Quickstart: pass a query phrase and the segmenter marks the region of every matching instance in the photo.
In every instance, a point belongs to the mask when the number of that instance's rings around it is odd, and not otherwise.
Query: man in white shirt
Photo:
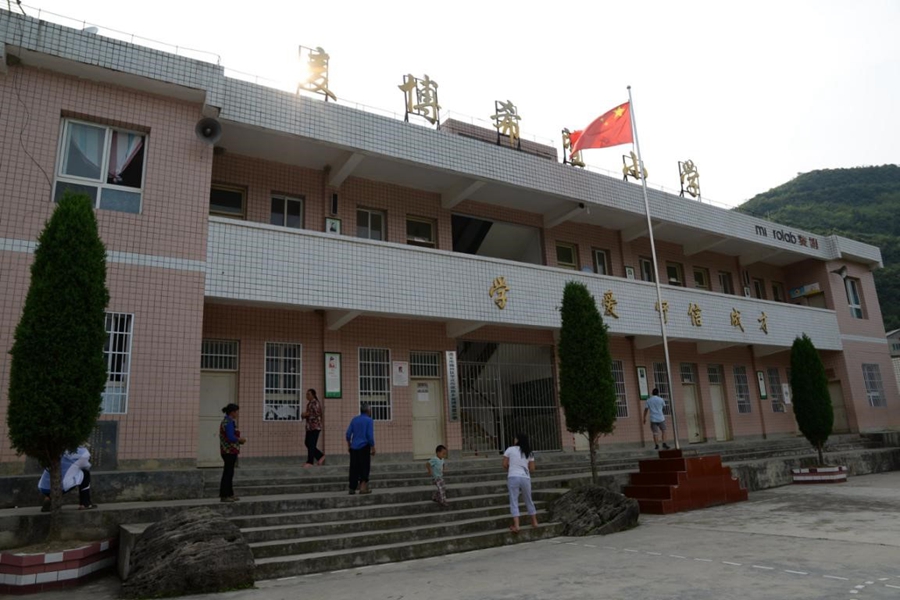
[[[651,429],[655,445],[655,449],[658,450],[661,436],[663,449],[670,449],[666,442],[666,421],[664,413],[665,401],[658,395],[659,390],[655,387],[646,402],[646,407],[643,414],[643,423],[646,424],[649,413],[651,424]]]

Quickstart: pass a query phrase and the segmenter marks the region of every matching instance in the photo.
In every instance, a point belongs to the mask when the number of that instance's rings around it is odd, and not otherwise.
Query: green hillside
[[[886,330],[900,328],[900,165],[819,170],[801,174],[787,183],[756,196],[734,210],[824,235],[833,233],[877,246],[881,249],[885,268],[875,271],[875,279]]]

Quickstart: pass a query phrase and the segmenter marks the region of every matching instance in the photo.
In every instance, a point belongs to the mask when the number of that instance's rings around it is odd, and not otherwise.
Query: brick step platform
[[[723,466],[719,455],[684,457],[681,449],[660,451],[657,459],[639,461],[639,473],[630,473],[630,484],[622,488],[625,496],[638,500],[642,514],[668,514],[723,504],[747,500],[748,492],[732,474],[729,467]]]

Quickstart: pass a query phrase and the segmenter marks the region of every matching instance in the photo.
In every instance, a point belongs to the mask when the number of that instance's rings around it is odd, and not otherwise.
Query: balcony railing
[[[563,288],[569,280],[581,281],[590,289],[612,334],[657,337],[660,332],[654,285],[646,282],[429,249],[227,219],[210,216],[206,279],[206,297],[258,304],[264,303],[370,314],[529,327],[559,328]],[[690,341],[787,347],[802,333],[809,335],[820,350],[840,350],[842,345],[834,311],[663,285],[663,300],[668,304],[667,329],[670,338]],[[505,303],[500,302],[495,287],[505,285]]]

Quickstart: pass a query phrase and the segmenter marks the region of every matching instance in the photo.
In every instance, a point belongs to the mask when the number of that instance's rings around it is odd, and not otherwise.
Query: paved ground
[[[681,599],[749,600],[778,598],[863,600],[889,598],[900,600],[900,472],[852,478],[847,484],[831,486],[791,486],[754,493],[745,503],[663,517],[644,516],[638,529],[605,537],[565,538],[443,557],[258,583],[257,589],[214,596],[223,600],[293,600],[297,598],[470,600]],[[75,590],[42,594],[42,600],[100,600],[116,598],[118,584],[111,578]]]

